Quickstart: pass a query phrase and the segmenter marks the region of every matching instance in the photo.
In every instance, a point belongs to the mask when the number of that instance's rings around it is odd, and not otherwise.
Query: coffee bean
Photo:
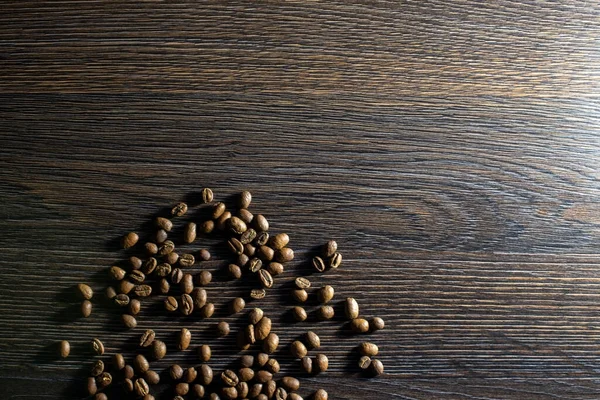
[[[243,221],[239,218],[235,216],[233,216],[228,220],[227,224],[231,232],[240,235],[247,231],[247,227],[244,221]]]
[[[110,286],[108,287],[107,287],[105,291],[105,295],[108,300],[110,300],[114,299],[115,296],[116,298],[117,293],[114,287]]]
[[[264,314],[263,310],[259,308],[253,308],[255,309],[251,310],[249,314],[248,313],[249,322],[254,325],[256,324],[263,318]]]
[[[219,231],[223,231],[227,228],[228,222],[232,215],[230,211],[225,211],[215,222],[215,226]]]
[[[246,209],[240,209],[238,212],[238,217],[248,225],[250,225],[252,222],[254,217],[252,213]]]
[[[229,308],[231,313],[234,314],[242,311],[245,307],[245,302],[243,298],[239,297],[237,298],[236,298],[230,303],[230,307]]]
[[[250,293],[250,297],[254,299],[263,299],[266,295],[266,291],[263,289],[252,289]]]
[[[291,345],[290,350],[293,357],[301,359],[307,355],[307,350],[305,346],[302,342],[295,340]]]
[[[307,278],[301,277],[297,277],[295,280],[295,284],[298,289],[307,289],[311,287],[311,283]]]
[[[142,261],[140,258],[134,256],[130,256],[132,257],[129,257],[129,263],[130,265],[132,270],[136,270],[141,268],[143,262]]]
[[[287,391],[282,387],[278,387],[276,390],[274,397],[275,400],[287,400],[288,396]]]
[[[169,369],[169,376],[170,376],[172,380],[177,381],[183,378],[183,368],[177,364],[172,364]]]
[[[318,300],[319,302],[323,303],[327,303],[333,299],[334,295],[334,289],[331,285],[326,285],[319,290],[317,294]]]
[[[147,383],[144,378],[139,378],[135,380],[134,385],[134,389],[136,394],[140,397],[144,396],[148,394],[149,394],[149,387]]]
[[[195,262],[195,257],[191,254],[182,254],[179,258],[179,265],[183,268],[187,268],[193,266]]]
[[[245,245],[250,243],[254,240],[256,239],[257,233],[254,229],[250,228],[241,233],[240,242]],[[233,216],[232,221],[234,217]]]
[[[186,316],[191,315],[194,309],[194,302],[190,295],[184,293],[184,294],[181,295],[180,305],[181,304],[180,310],[182,314]]]
[[[95,338],[91,341],[91,346],[92,350],[96,355],[100,355],[104,354],[104,346],[102,342],[99,339]]]
[[[164,301],[164,306],[167,311],[172,312],[178,309],[178,304],[177,299],[172,296],[168,296]]]
[[[305,309],[302,307],[296,306],[292,308],[292,314],[295,320],[301,322],[306,320],[307,318],[307,313]]]
[[[135,375],[135,372],[132,366],[130,365],[126,365],[123,370],[123,377],[126,379],[133,379]]]
[[[255,239],[254,244],[257,246],[262,246],[267,244],[269,240],[269,234],[266,232],[261,232],[259,233],[258,233],[256,238]]]
[[[152,257],[151,257],[145,261],[142,265],[141,270],[146,274],[150,274],[155,271],[155,270],[157,266],[157,262],[156,258]]]
[[[345,302],[345,306],[344,308],[346,317],[351,320],[354,319],[358,318],[359,314],[359,306],[357,302],[354,298],[346,298]]]
[[[204,234],[209,234],[214,230],[215,224],[213,220],[207,220],[203,222],[198,226],[197,230],[200,232]]]
[[[363,356],[359,359],[358,364],[359,368],[364,370],[368,368],[369,367],[371,363],[371,359],[370,357],[365,355],[366,356]]]
[[[314,393],[313,398],[313,400],[328,400],[328,394],[325,390],[321,389],[319,389]]]
[[[273,374],[279,373],[280,369],[280,365],[278,361],[276,359],[272,358],[270,358],[266,365],[266,369]]]
[[[379,375],[383,374],[384,370],[384,367],[381,361],[377,359],[372,359],[370,366],[370,368],[371,372],[375,375]]]
[[[231,238],[228,242],[228,246],[230,250],[234,253],[238,255],[242,254],[244,250],[244,246],[239,240],[235,238]]]
[[[113,355],[112,359],[112,363],[114,368],[120,371],[121,370],[125,367],[125,360],[122,354],[118,353],[117,353]]]
[[[275,262],[270,262],[267,267],[267,269],[271,274],[273,276],[279,275],[283,273],[284,271],[284,267],[281,263]]]
[[[238,398],[242,399],[246,399],[248,395],[249,391],[249,386],[247,382],[240,381],[236,386],[236,387],[238,394]],[[240,379],[241,381],[241,376]]]
[[[95,377],[88,377],[87,380],[87,393],[91,396],[97,393],[97,385]]]
[[[282,387],[283,387],[287,390],[293,392],[299,390],[300,386],[300,384],[299,380],[293,377],[287,376],[286,376],[282,378],[280,383]]]
[[[160,383],[160,376],[157,372],[152,370],[149,370],[144,373],[144,378],[148,384],[152,385],[156,385]]]
[[[204,362],[206,362],[210,360],[211,356],[211,349],[209,345],[204,344],[198,347],[198,355],[200,360]]]
[[[255,229],[260,232],[264,232],[268,231],[269,227],[269,224],[267,220],[263,215],[259,214],[254,217],[253,221]]]
[[[308,331],[305,335],[305,341],[308,346],[308,348],[312,349],[319,348],[320,346],[320,339],[318,335],[314,332],[312,331]]]
[[[218,202],[214,204],[212,214],[212,219],[215,220],[222,216],[223,213],[225,213],[226,208],[225,204],[221,202]]]
[[[133,247],[138,241],[139,240],[139,236],[134,232],[128,232],[122,239],[122,246],[125,250],[126,249]]]
[[[315,256],[312,260],[312,264],[315,269],[319,272],[324,272],[326,268],[323,260],[321,257]]]
[[[194,222],[190,222],[184,227],[183,241],[188,244],[192,243],[195,241],[197,234],[197,226]]]
[[[173,400],[185,400],[184,397],[177,395],[173,397]]]
[[[329,258],[333,256],[336,252],[338,247],[337,242],[334,240],[330,240],[323,246],[322,255],[325,258]]]
[[[271,373],[265,370],[259,370],[255,375],[255,380],[260,383],[264,384],[270,381],[272,381],[272,377],[273,377]]]
[[[240,267],[238,265],[234,264],[229,264],[228,267],[228,274],[231,278],[236,279],[240,279],[242,276],[242,271]]]
[[[384,329],[385,324],[383,319],[379,317],[375,317],[371,320],[370,325],[370,326],[373,331],[380,330]]]
[[[95,397],[94,395],[94,400],[108,400],[108,398],[106,394],[104,393],[96,393]]]
[[[238,398],[238,393],[236,387],[224,387],[222,388],[221,389],[221,395],[224,399],[229,400],[233,400]]]
[[[270,288],[274,285],[274,281],[270,273],[265,269],[261,269],[259,272],[259,278],[262,284],[265,288]]]
[[[166,263],[162,263],[157,266],[155,271],[156,275],[163,278],[169,275],[172,271],[172,267],[170,264]]]
[[[199,384],[195,384],[191,386],[191,391],[195,397],[195,398],[199,399],[204,398],[205,394],[205,389],[203,385]]]
[[[274,257],[275,253],[273,249],[265,245],[261,245],[258,249],[257,253],[259,258],[264,261],[268,262],[272,260]]]
[[[112,266],[109,270],[109,275],[111,279],[119,281],[123,279],[126,275],[126,271],[123,269],[117,266]]]
[[[212,275],[210,271],[204,270],[203,269],[196,277],[196,283],[200,286],[206,286],[210,283],[212,279]]]
[[[182,279],[180,283],[180,288],[182,293],[186,294],[190,294],[193,291],[194,287],[193,280],[193,276],[190,274],[184,274]]]
[[[334,311],[333,307],[326,305],[320,307],[317,312],[317,315],[320,320],[329,320],[333,318],[334,316]]]
[[[303,397],[302,397],[296,393],[289,393],[288,396],[287,400],[304,400]]]
[[[306,356],[304,356],[301,360],[301,366],[305,373],[310,374],[312,373],[312,360],[310,357]]]
[[[157,254],[158,252],[158,247],[155,243],[151,242],[146,242],[144,245],[145,250],[147,254],[151,256]]]
[[[178,268],[174,268],[171,273],[170,276],[170,280],[172,284],[179,284],[183,278],[183,272],[182,270]]]
[[[168,232],[170,232],[173,226],[172,222],[168,219],[163,217],[157,217],[155,221],[155,224],[157,228],[162,229]]]
[[[331,268],[337,268],[341,265],[342,261],[342,257],[341,253],[335,253],[331,259],[330,260],[330,264],[329,264]]]
[[[292,291],[292,296],[294,300],[301,303],[306,302],[306,301],[308,298],[308,293],[303,289],[296,289]]]
[[[134,390],[134,382],[129,378],[125,378],[123,381],[123,387],[126,393],[132,393]]]
[[[154,242],[158,244],[162,244],[163,243],[167,240],[168,236],[167,232],[166,231],[162,229],[158,229],[155,234],[154,237]]]
[[[149,370],[149,364],[147,360],[143,355],[139,354],[134,358],[133,365],[135,370],[140,374],[141,374]]]
[[[141,335],[140,339],[139,344],[140,342],[140,347],[148,347],[151,345],[155,338],[155,333],[152,329],[148,329]]]
[[[100,390],[107,387],[111,384],[113,379],[111,374],[107,372],[103,372],[98,376],[96,378],[96,382],[99,389]]]
[[[124,326],[128,329],[132,329],[136,327],[137,325],[137,320],[132,315],[126,314],[122,314],[121,316],[121,320]]]
[[[88,300],[84,300],[81,304],[81,312],[82,316],[86,318],[90,316],[92,312],[92,303]]]
[[[282,263],[292,261],[294,258],[294,253],[292,249],[287,247],[278,250],[275,254],[275,260]]]
[[[227,336],[230,332],[230,328],[228,323],[224,321],[222,321],[217,324],[216,331],[217,335],[221,337]]]
[[[163,255],[163,260],[167,263],[171,265],[176,265],[179,259],[179,254],[174,251],[170,253],[164,256]]]
[[[256,324],[255,329],[255,335],[257,340],[264,340],[269,334],[271,330],[272,324],[272,322],[270,318],[266,316],[265,316]]]
[[[256,253],[256,247],[249,243],[244,245],[244,253],[242,253],[248,257],[254,257],[254,256]]]
[[[199,309],[203,307],[206,303],[207,299],[207,295],[206,290],[199,288],[195,288],[190,295],[192,299],[194,304],[194,308]]]
[[[263,384],[259,383],[254,383],[249,389],[248,397],[254,399],[255,399],[260,395],[263,389]]]
[[[271,332],[265,339],[263,342],[263,351],[270,354],[274,353],[276,351],[279,344],[279,337],[275,333]]]
[[[156,339],[152,342],[151,347],[151,353],[153,358],[157,360],[164,358],[167,353],[167,349],[165,343],[157,339]]]
[[[270,245],[272,249],[278,250],[286,246],[289,242],[289,236],[285,233],[280,233],[275,235],[270,238]]]
[[[254,364],[254,356],[248,354],[246,355],[242,355],[240,358],[240,364],[242,368],[248,368],[252,369],[252,367]]]
[[[200,365],[199,378],[200,383],[204,385],[208,385],[212,382],[213,378],[213,371],[212,369],[209,365],[205,364]]]
[[[158,254],[163,256],[168,254],[174,251],[175,247],[174,243],[170,240],[166,240],[159,248],[158,250]]]
[[[91,287],[86,284],[81,283],[77,285],[77,293],[80,298],[84,300],[88,300],[92,299],[93,295],[93,291]]]
[[[221,379],[224,384],[228,386],[232,387],[238,384],[239,383],[239,379],[237,375],[234,371],[228,369],[221,373]]]
[[[159,281],[158,285],[159,287],[159,292],[162,294],[168,294],[170,290],[170,284],[167,279],[163,278]]]
[[[360,354],[364,356],[370,356],[372,357],[377,355],[378,353],[378,347],[376,344],[369,342],[364,342],[360,344],[358,349],[359,349]]]
[[[175,386],[174,393],[178,396],[185,396],[189,391],[189,384],[185,382],[180,382]]]
[[[209,188],[203,188],[201,192],[202,202],[203,204],[211,203],[213,200],[214,195],[212,190]]]
[[[176,204],[171,211],[171,214],[178,217],[182,216],[187,212],[188,208],[187,204],[182,202]]]
[[[196,380],[197,376],[197,371],[194,367],[190,367],[186,369],[183,374],[183,381],[187,383],[191,383]]]
[[[200,310],[200,316],[203,318],[210,318],[214,314],[214,310],[215,308],[213,303],[206,303]]]
[[[119,293],[127,294],[131,292],[131,290],[133,290],[135,286],[135,284],[134,284],[128,280],[121,280],[118,285],[118,289]]]
[[[99,375],[104,372],[104,362],[101,360],[96,360],[93,365],[91,371],[91,375],[95,377]]]
[[[254,258],[249,261],[249,270],[254,273],[258,272],[262,267],[262,261],[258,258]]]
[[[351,321],[351,328],[354,332],[361,333],[365,333],[369,331],[369,324],[367,320],[360,318],[356,318]]]
[[[325,372],[328,368],[328,359],[326,355],[322,354],[318,354],[315,358],[314,365],[317,371],[317,373],[321,372]]]
[[[244,331],[245,341],[246,343],[250,344],[254,344],[256,340],[255,333],[255,327],[252,325],[247,325]]]
[[[134,293],[139,297],[149,297],[152,292],[152,287],[148,285],[136,285],[134,289]]]
[[[277,388],[276,382],[274,380],[270,380],[264,384],[264,393],[269,399],[273,399]]]

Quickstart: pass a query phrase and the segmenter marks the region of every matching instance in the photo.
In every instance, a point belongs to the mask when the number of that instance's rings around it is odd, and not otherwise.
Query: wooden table
[[[320,334],[331,365],[326,374],[301,378],[303,396],[322,386],[336,399],[600,399],[599,299],[600,149],[600,7],[596,2],[464,1],[212,2],[4,1],[0,7],[0,192],[3,257],[0,285],[0,397],[4,399],[81,399],[84,378],[90,366],[89,339],[99,336],[110,354],[120,350],[133,355],[139,332],[152,326],[171,347],[167,359],[151,364],[158,372],[174,362],[198,364],[193,350],[183,353],[172,350],[174,332],[187,323],[194,331],[193,345],[212,342],[216,371],[234,361],[233,337],[214,339],[213,324],[225,317],[235,332],[245,322],[245,314],[184,322],[151,306],[144,307],[136,330],[122,331],[116,310],[101,301],[107,269],[128,255],[116,246],[119,237],[132,229],[147,234],[150,218],[180,200],[193,201],[202,187],[212,186],[218,199],[230,202],[244,188],[253,191],[251,211],[267,215],[273,232],[288,232],[296,257],[260,305],[270,314],[281,340],[280,360],[284,372],[297,374],[298,364],[287,355],[287,346],[299,334],[311,328]],[[315,286],[334,285],[336,308],[347,295],[357,298],[366,317],[383,316],[387,325],[383,331],[364,336],[349,335],[339,312],[335,321],[288,324],[284,313],[293,305],[288,295],[293,277],[310,273],[309,260],[315,248],[331,238],[337,239],[345,261],[340,269],[310,276]],[[246,295],[252,283],[226,281],[219,271],[226,258],[215,241],[200,240],[195,246],[212,248],[215,261],[205,266],[216,274],[208,292],[219,309],[236,295]],[[386,375],[368,380],[357,371],[355,346],[366,338],[379,345]],[[97,290],[92,317],[79,318],[72,286],[87,281]],[[52,347],[63,337],[73,343],[72,357],[57,361]]]

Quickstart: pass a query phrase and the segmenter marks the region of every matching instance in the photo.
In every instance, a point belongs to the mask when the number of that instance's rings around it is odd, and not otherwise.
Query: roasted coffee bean
[[[354,332],[361,333],[365,333],[369,331],[369,324],[367,320],[360,318],[356,318],[351,321],[351,328]]]
[[[234,387],[225,387],[221,388],[221,395],[224,399],[229,400],[237,399],[238,397],[238,393],[236,388]]]
[[[200,360],[204,362],[208,362],[210,360],[211,356],[211,349],[209,345],[204,344],[198,347],[198,355]]]
[[[204,270],[203,270],[196,276],[196,280],[195,281],[197,285],[202,286],[206,286],[210,283],[212,279],[212,275],[210,271]]]
[[[263,342],[263,351],[270,354],[274,353],[276,351],[279,344],[279,337],[275,333],[271,332],[265,339]]]
[[[331,285],[326,285],[319,290],[317,294],[318,300],[319,302],[323,303],[327,303],[333,299],[334,295],[334,289]]]
[[[199,378],[200,383],[204,385],[208,385],[212,382],[213,378],[213,371],[212,369],[209,365],[205,364],[200,365]]]
[[[185,227],[183,237],[184,244],[185,243],[189,244],[195,241],[197,234],[197,225],[193,222],[189,222]]]
[[[333,318],[334,316],[334,311],[333,307],[326,305],[320,307],[317,312],[317,315],[320,320],[329,320]]]
[[[228,386],[232,387],[238,384],[239,383],[239,379],[237,375],[234,371],[228,369],[221,373],[221,379],[224,384]]]
[[[288,396],[287,400],[304,400],[303,397],[302,397],[296,393],[289,393]]]
[[[383,319],[379,317],[375,317],[371,320],[370,325],[371,329],[374,331],[380,330],[384,329],[385,324]]]
[[[313,349],[321,347],[320,346],[320,339],[318,335],[314,332],[312,331],[308,331],[305,335],[305,341],[309,349]]]
[[[250,293],[250,297],[254,299],[261,299],[265,298],[266,294],[266,293],[265,289],[252,289]]]
[[[275,253],[273,249],[265,245],[261,245],[257,250],[257,254],[259,258],[266,262],[271,262],[269,261],[273,260],[274,256]]]
[[[194,302],[191,296],[185,293],[181,295],[180,305],[181,304],[180,310],[182,314],[187,316],[192,314],[191,313],[193,312],[194,308]]]
[[[307,278],[301,277],[297,277],[294,282],[295,282],[296,287],[299,289],[307,289],[311,287],[311,283]]]
[[[265,366],[270,358],[269,354],[265,353],[258,353],[255,360],[256,365],[254,365],[258,368],[261,368]]]
[[[236,264],[242,268],[245,267],[248,263],[250,259],[249,258],[246,254],[240,254],[237,259]]]
[[[256,238],[257,234],[257,233],[254,229],[250,228],[241,233],[240,242],[245,245],[251,243]],[[237,217],[233,217],[230,221],[234,218],[236,218]]]
[[[263,389],[263,384],[259,383],[254,383],[249,389],[248,397],[252,399],[256,399],[261,393]]]
[[[216,327],[216,332],[218,336],[222,337],[227,336],[230,332],[230,328],[228,323],[224,321],[222,321],[218,323]]]
[[[184,397],[177,395],[174,397],[173,396],[173,400],[185,400]]]
[[[240,364],[242,367],[243,368],[251,368],[254,364],[254,356],[250,355],[242,355],[240,358]]]
[[[336,252],[338,247],[337,242],[333,240],[329,240],[323,247],[322,256],[325,258],[329,258],[333,256]]]
[[[208,220],[201,223],[198,228],[199,231],[204,234],[209,234],[214,230],[215,224],[213,220]]]
[[[265,316],[256,324],[255,329],[255,335],[257,340],[264,340],[269,334],[271,330],[272,324],[272,320],[268,317]]]
[[[287,376],[286,376],[281,379],[280,383],[282,387],[283,387],[287,390],[293,392],[299,390],[300,386],[300,384],[299,380],[293,377]]]
[[[256,247],[249,243],[244,245],[244,253],[242,253],[248,257],[254,257],[254,256],[256,253]]]
[[[227,223],[230,230],[232,232],[239,235],[243,234],[247,229],[247,227],[244,221],[243,221],[239,218],[235,216],[231,216],[233,217],[229,218]]]
[[[129,263],[131,267],[132,270],[136,270],[140,269],[143,263],[141,259],[137,257],[133,256],[132,256],[130,257],[129,258]]]
[[[235,254],[240,255],[244,252],[244,246],[239,240],[235,238],[231,238],[228,242],[228,246],[231,251]]]
[[[283,273],[284,271],[284,267],[281,263],[275,262],[270,262],[267,267],[267,269],[271,274],[273,276],[279,275]]]
[[[248,225],[250,225],[252,222],[254,217],[252,213],[246,209],[240,209],[238,212],[238,217]]]
[[[135,328],[137,326],[137,322],[136,318],[131,315],[127,314],[122,314],[121,316],[121,320],[123,324],[126,328],[131,329]]]
[[[276,250],[278,250],[286,246],[289,242],[289,236],[285,233],[280,233],[275,235],[270,238],[270,247]]]
[[[359,314],[359,306],[357,302],[354,298],[346,298],[344,308],[346,317],[351,320],[354,319],[358,318]]]
[[[249,261],[249,270],[254,273],[258,272],[262,267],[262,261],[258,258],[254,258]]]
[[[215,308],[213,303],[206,303],[200,310],[200,316],[203,318],[211,318],[214,313]]]
[[[149,297],[152,292],[152,287],[149,285],[141,284],[143,285],[139,285],[135,286],[134,291],[135,295],[139,297]]]
[[[156,258],[152,257],[151,257],[143,263],[141,269],[142,272],[146,274],[150,274],[155,271],[156,268],[158,264]]]
[[[81,304],[81,312],[82,316],[86,318],[90,316],[92,312],[92,303],[88,300],[84,300]]]
[[[146,242],[144,245],[144,247],[146,251],[147,254],[151,256],[157,254],[158,252],[158,247],[155,243],[151,242]]]
[[[287,391],[282,387],[278,387],[276,390],[274,397],[275,400],[287,400],[288,396]]]
[[[240,195],[238,201],[238,207],[241,209],[247,209],[250,205],[251,204],[252,196],[250,192],[248,191],[242,191]]]
[[[167,279],[163,278],[159,281],[158,285],[159,287],[159,292],[162,294],[168,294],[170,290],[170,284]]]
[[[325,372],[328,368],[328,357],[323,354],[318,354],[315,358],[314,365],[315,367],[317,372]]]
[[[164,301],[164,306],[167,311],[172,312],[178,309],[178,303],[176,298],[172,296],[168,296]]]
[[[122,239],[122,246],[125,250],[132,247],[138,242],[139,238],[138,234],[134,232],[128,232]]]
[[[384,367],[381,361],[377,359],[372,359],[370,366],[370,368],[371,372],[375,375],[379,375],[383,374],[384,370]]]
[[[267,220],[263,215],[259,214],[254,217],[253,222],[255,227],[257,231],[262,232],[267,232],[269,228],[269,224]]]
[[[205,290],[201,288],[194,288],[194,289],[190,295],[192,299],[194,304],[194,308],[199,309],[203,307],[206,303],[207,299],[207,295],[206,290]]]
[[[95,397],[94,395],[94,400],[108,400],[108,398],[106,394],[104,393],[96,393]]]
[[[105,295],[108,300],[113,300],[115,296],[116,298],[117,293],[114,287],[111,286],[107,287],[105,291]]]
[[[99,375],[104,372],[104,362],[101,360],[96,360],[93,365],[91,371],[91,375],[95,377]]]
[[[290,349],[291,353],[293,357],[301,359],[307,355],[307,350],[305,345],[301,342],[297,340],[291,344]]]
[[[272,380],[272,376],[273,377],[271,373],[265,370],[259,370],[255,375],[255,380],[260,383],[264,384]]]
[[[156,268],[155,272],[157,276],[162,277],[166,277],[170,275],[172,271],[172,267],[170,264],[166,263],[160,263]]]
[[[147,329],[141,336],[139,341],[140,347],[148,347],[151,345],[155,338],[155,332],[151,329]]]
[[[263,318],[264,314],[263,310],[259,308],[253,308],[255,309],[251,310],[249,314],[248,313],[249,322],[254,325],[256,324]]]
[[[368,356],[362,356],[359,360],[358,364],[359,368],[364,370],[368,368],[370,366],[371,362],[371,358]]]
[[[93,291],[91,287],[86,284],[81,283],[76,286],[78,296],[82,299],[84,300],[88,300],[92,299],[93,295]]]
[[[107,387],[111,384],[113,379],[111,374],[107,372],[103,372],[98,376],[96,378],[97,385],[100,390]]]
[[[238,397],[241,399],[246,399],[248,395],[249,391],[249,386],[247,382],[239,382],[237,386],[236,384],[236,388],[238,393]]]
[[[163,259],[166,263],[170,264],[171,266],[177,264],[179,259],[179,254],[176,252],[174,251],[164,256]]]
[[[149,392],[149,387],[147,383],[144,378],[139,378],[135,380],[134,384],[134,388],[135,392],[139,397],[145,396],[150,393]]]
[[[174,243],[170,240],[167,240],[159,247],[158,254],[164,256],[174,251],[175,247]]]
[[[246,343],[250,344],[254,344],[256,340],[255,331],[255,327],[252,325],[247,325],[244,331],[245,339]]]
[[[304,356],[301,360],[301,366],[305,373],[310,374],[312,373],[312,360],[310,357],[306,356]]]
[[[321,389],[319,389],[314,393],[313,398],[313,400],[328,400],[328,394],[325,390]]]
[[[162,229],[168,232],[170,232],[173,226],[172,222],[168,219],[163,217],[157,217],[155,221],[155,224],[157,228]]]
[[[360,344],[358,349],[361,355],[365,356],[369,356],[372,357],[377,355],[378,353],[378,347],[376,344],[369,342],[364,342]]]
[[[191,391],[195,397],[195,398],[199,399],[204,398],[205,394],[205,389],[203,385],[199,384],[195,384],[191,386]]]
[[[292,291],[292,296],[294,300],[301,303],[306,302],[306,301],[308,298],[308,293],[303,289],[296,289]]]
[[[94,377],[88,377],[87,380],[87,392],[90,396],[95,395],[98,389],[97,388],[96,378]]]
[[[133,299],[132,301],[131,299],[128,308],[128,312],[129,314],[134,316],[138,314],[140,312],[141,306],[141,302],[137,299]]]
[[[162,244],[163,243],[167,240],[168,236],[167,232],[166,231],[162,229],[158,229],[155,233],[154,238],[154,242],[158,244]]]
[[[246,367],[245,368],[241,368],[239,371],[239,380],[243,382],[247,382],[253,379],[254,375],[254,371],[252,368]]]
[[[163,342],[157,339],[156,339],[152,342],[151,347],[151,353],[153,358],[157,360],[164,358],[167,352],[166,344]]]
[[[280,369],[280,365],[278,361],[276,359],[272,358],[270,358],[265,367],[266,367],[267,370],[273,374],[279,373]]]
[[[174,392],[177,396],[185,396],[189,391],[189,384],[185,382],[181,382],[175,385]]]
[[[227,227],[228,221],[231,217],[232,216],[231,212],[227,211],[225,211],[215,222],[215,227],[220,231],[224,231]]]
[[[123,269],[117,266],[112,266],[109,270],[109,275],[111,279],[119,281],[123,279],[126,275],[126,271]]]
[[[275,260],[282,263],[292,261],[294,258],[294,253],[292,249],[288,247],[284,247],[284,248],[278,250],[275,254]]]
[[[134,383],[131,378],[125,378],[123,381],[123,386],[124,390],[128,393],[132,393],[134,390]]]
[[[312,260],[312,264],[314,268],[315,269],[319,272],[324,272],[326,268],[325,264],[322,258],[317,256],[315,256]]]
[[[331,259],[329,264],[331,268],[337,268],[341,265],[342,261],[342,257],[341,253],[335,253]]]
[[[242,311],[245,307],[245,302],[243,298],[239,297],[237,297],[230,303],[230,307],[229,308],[231,313],[234,314]]]
[[[113,367],[118,370],[122,370],[125,366],[125,360],[122,354],[118,353],[117,353],[113,355],[112,360]]]
[[[132,366],[130,365],[126,365],[123,370],[123,377],[126,379],[133,379],[135,375],[135,372]]]
[[[171,211],[171,214],[178,217],[182,216],[187,212],[188,208],[187,204],[182,202],[176,204]]]
[[[195,262],[195,257],[191,254],[182,254],[179,258],[179,265],[183,268],[187,268],[193,266]]]
[[[193,278],[191,274],[184,274],[180,283],[181,292],[185,294],[190,294],[193,290],[194,289]]]
[[[172,364],[169,369],[169,375],[172,380],[177,381],[183,378],[183,369],[180,365],[176,364]]]
[[[276,382],[274,380],[270,380],[264,384],[264,388],[263,391],[266,396],[270,399],[273,399],[277,388]]]
[[[203,188],[201,192],[202,202],[203,203],[205,204],[210,203],[213,201],[214,196],[213,191],[209,188]]]
[[[236,279],[240,279],[242,276],[242,271],[240,267],[238,265],[234,264],[229,264],[228,267],[228,274],[231,278]]]
[[[260,271],[259,269],[259,278],[262,284],[265,288],[270,288],[274,285],[274,281],[270,273],[265,269],[261,269]]]
[[[260,232],[261,233],[258,233],[256,239],[255,237],[254,244],[257,246],[262,246],[267,244],[269,240],[270,235],[266,232]]]
[[[191,335],[192,337],[190,330],[186,328],[181,328],[181,329],[178,336],[177,347],[180,350],[185,350],[189,347],[191,340]]]
[[[97,355],[103,355],[105,350],[103,344],[99,339],[95,338],[91,341],[91,347],[93,352]]]
[[[149,370],[149,364],[147,360],[143,355],[139,354],[134,358],[133,365],[135,370],[140,374],[141,374]]]
[[[296,306],[292,308],[292,314],[295,320],[299,322],[302,322],[306,320],[308,316],[306,311],[303,307],[297,306]]]
[[[134,284],[128,280],[124,279],[125,280],[120,281],[118,285],[118,289],[119,293],[128,294],[134,289],[135,285],[136,284]]]
[[[156,385],[160,383],[160,376],[157,372],[152,370],[149,370],[144,373],[144,378],[147,382],[148,384],[152,385]]]
[[[212,219],[215,220],[222,216],[223,213],[225,212],[226,208],[225,204],[221,202],[214,203],[212,215]]]
[[[238,333],[236,337],[236,343],[239,349],[242,350],[246,350],[250,348],[250,344],[247,342],[245,329],[238,331]]]

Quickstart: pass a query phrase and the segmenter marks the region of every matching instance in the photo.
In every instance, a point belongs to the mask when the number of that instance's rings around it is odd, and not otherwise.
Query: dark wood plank
[[[135,353],[134,341],[143,328],[152,327],[170,344],[179,326],[193,326],[195,343],[213,342],[215,368],[223,368],[234,359],[233,338],[215,339],[210,327],[222,316],[237,330],[244,320],[220,314],[210,322],[173,320],[147,303],[136,331],[122,332],[115,311],[98,299],[92,318],[80,320],[70,289],[84,280],[100,292],[106,284],[106,269],[126,256],[113,245],[126,230],[141,230],[154,213],[211,185],[220,199],[229,199],[244,188],[254,192],[253,212],[267,214],[274,232],[289,232],[297,255],[262,306],[272,316],[283,347],[278,355],[285,373],[297,374],[297,366],[284,349],[302,330],[315,329],[321,336],[331,367],[327,374],[302,378],[303,395],[324,386],[333,398],[464,399],[595,399],[599,397],[597,335],[599,190],[598,175],[598,107],[600,6],[586,2],[499,1],[488,4],[467,0],[438,2],[271,2],[260,4],[221,2],[138,3],[63,1],[50,3],[6,1],[0,7],[0,199],[3,258],[0,286],[0,398],[81,398],[81,377],[91,362],[85,343],[97,335],[105,341],[108,352]],[[335,305],[350,294],[358,299],[365,315],[385,317],[387,328],[367,338],[379,344],[387,374],[372,380],[358,375],[353,348],[363,339],[346,333],[341,320],[288,325],[285,312],[292,304],[287,295],[293,276],[304,274],[313,248],[331,237],[337,239],[345,258],[342,269],[312,277],[316,285],[331,284],[336,288]],[[209,246],[218,258],[206,266],[215,272],[216,282],[208,291],[220,309],[232,297],[246,293],[253,284],[228,282],[218,272],[226,258],[215,240],[188,247]],[[73,341],[73,356],[56,361],[51,348],[62,337]],[[160,370],[173,362],[196,363],[193,352],[173,353],[152,367]]]

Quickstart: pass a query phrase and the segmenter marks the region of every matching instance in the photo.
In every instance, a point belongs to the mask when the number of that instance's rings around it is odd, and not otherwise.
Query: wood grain
[[[103,339],[109,352],[135,353],[135,340],[143,328],[152,327],[170,344],[178,326],[193,326],[194,343],[213,342],[214,368],[222,368],[234,361],[233,338],[214,339],[211,323],[167,318],[148,303],[136,331],[122,332],[114,310],[97,300],[91,319],[79,319],[70,288],[85,280],[99,292],[106,284],[106,269],[127,255],[113,244],[127,230],[147,231],[148,218],[177,201],[193,199],[205,185],[226,201],[245,188],[254,193],[253,212],[267,215],[274,232],[289,232],[296,256],[262,306],[273,317],[283,347],[307,328],[319,332],[332,368],[324,375],[302,378],[303,395],[323,386],[335,399],[596,399],[600,397],[598,327],[600,203],[600,111],[600,6],[587,1],[437,1],[412,2],[223,2],[3,1],[0,14],[0,223],[4,257],[0,287],[0,398],[82,398],[81,378],[91,362],[85,343],[97,335]],[[341,320],[288,325],[285,311],[292,305],[287,295],[293,277],[310,272],[306,264],[315,247],[331,237],[337,239],[345,259],[342,269],[311,277],[315,285],[333,284],[336,308],[346,295],[357,297],[364,315],[384,317],[387,329],[366,337],[378,343],[387,374],[368,380],[356,371],[354,347],[364,338],[346,334]],[[246,293],[253,284],[228,282],[218,273],[226,257],[214,239],[188,248],[210,247],[216,258],[208,264],[218,281],[207,290],[220,308],[234,296]],[[54,359],[51,346],[63,337],[73,342],[72,357],[61,361]],[[152,367],[161,370],[173,362],[197,363],[193,354],[173,352]],[[297,373],[297,366],[283,348],[278,356],[286,373]],[[220,314],[237,330],[244,317]]]

